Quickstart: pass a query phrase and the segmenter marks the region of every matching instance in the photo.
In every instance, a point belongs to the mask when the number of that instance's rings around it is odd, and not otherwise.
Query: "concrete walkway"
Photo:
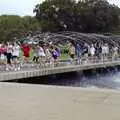
[[[88,70],[93,69],[104,68],[111,67],[120,66],[120,60],[116,60],[118,61],[111,61],[101,62],[86,64],[88,63],[81,65],[71,65],[59,67],[48,68],[40,69],[41,68],[35,69],[30,68],[28,69],[27,67],[27,70],[17,71],[1,72],[0,73],[0,81],[5,81],[16,80],[26,78],[38,77],[42,76],[53,75],[57,74],[66,73],[80,71]]]
[[[13,84],[4,83],[0,83],[0,119],[3,120],[120,120],[120,93],[118,92],[106,90],[94,90],[78,88],[67,88],[47,86],[33,85]]]

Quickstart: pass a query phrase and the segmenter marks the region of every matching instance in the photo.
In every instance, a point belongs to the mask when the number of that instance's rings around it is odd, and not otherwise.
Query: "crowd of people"
[[[58,62],[60,59],[61,54],[61,50],[59,46],[60,45],[44,44],[30,45],[26,43],[24,43],[22,44],[14,42],[16,43],[7,43],[5,44],[1,43],[0,46],[0,64],[5,65],[6,65],[6,70],[10,70],[11,68],[16,70],[20,70],[20,67],[25,63],[30,61],[30,52],[32,49],[33,53],[32,64],[37,63],[42,64],[40,65],[47,63],[49,64],[53,62],[56,64],[58,64]],[[66,46],[65,49],[67,49],[67,52],[72,60],[76,58],[80,58],[79,59],[83,57],[87,59],[89,57],[98,57],[98,59],[102,59],[107,58],[107,57],[112,55],[113,59],[114,58],[118,57],[119,53],[119,49],[118,46],[110,46],[107,44],[90,44],[92,45],[85,44],[82,46],[78,44],[73,44],[69,42]],[[19,67],[16,68],[16,64],[17,66],[19,63]]]
[[[14,68],[16,69],[15,65],[17,64],[17,65],[19,64],[20,65],[17,69],[19,70],[21,65],[25,63],[28,62],[26,63],[30,62],[30,53],[32,49],[33,53],[32,63],[38,63],[42,64],[43,61],[47,61],[51,62],[52,60],[57,61],[58,57],[59,59],[60,53],[60,52],[57,46],[50,45],[52,46],[47,45],[43,44],[45,45],[37,44],[39,45],[30,45],[26,43],[21,44],[15,43],[8,43],[6,44],[0,44],[0,64],[5,65],[6,65],[6,70],[9,70],[9,68]]]
[[[78,43],[75,48],[75,52],[78,58],[83,56],[86,57],[97,57],[99,59],[107,59],[108,57],[112,57],[114,60],[117,56],[118,57],[120,50],[119,52],[119,47],[116,45],[114,45],[112,46],[106,43],[100,44],[101,43],[97,44],[90,44],[92,45],[85,44],[82,46],[81,47]]]

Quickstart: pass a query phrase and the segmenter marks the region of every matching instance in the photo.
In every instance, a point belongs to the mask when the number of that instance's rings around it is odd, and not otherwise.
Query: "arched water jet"
[[[106,36],[101,34],[91,33],[86,33],[70,32],[60,32],[58,33],[50,33],[43,35],[42,36],[46,39],[43,39],[47,42],[48,42],[52,41],[54,45],[55,44],[60,43],[68,41],[73,42],[74,44],[78,43],[78,44],[82,45],[86,43],[90,45],[90,44],[107,43],[112,46],[116,45],[116,44],[120,45],[120,36],[114,36],[116,35],[110,36]]]

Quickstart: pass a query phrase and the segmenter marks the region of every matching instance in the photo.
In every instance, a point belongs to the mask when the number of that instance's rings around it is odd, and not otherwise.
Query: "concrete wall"
[[[120,61],[115,61],[111,62],[97,63],[90,64],[78,65],[74,65],[62,67],[51,68],[39,69],[34,69],[23,71],[25,70],[21,71],[13,72],[8,72],[0,73],[0,81],[12,80],[26,78],[35,77],[49,75],[57,74],[62,73],[70,72],[79,71],[92,69],[99,68],[108,67],[113,66],[120,65]]]

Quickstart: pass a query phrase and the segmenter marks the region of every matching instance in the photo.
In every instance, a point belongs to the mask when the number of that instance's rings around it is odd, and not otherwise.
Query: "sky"
[[[0,0],[0,15],[3,14],[10,14],[24,16],[29,15],[33,16],[34,14],[33,15],[33,10],[36,4],[43,2],[45,0]],[[113,3],[119,6],[120,8],[120,0],[107,0],[111,3]]]

